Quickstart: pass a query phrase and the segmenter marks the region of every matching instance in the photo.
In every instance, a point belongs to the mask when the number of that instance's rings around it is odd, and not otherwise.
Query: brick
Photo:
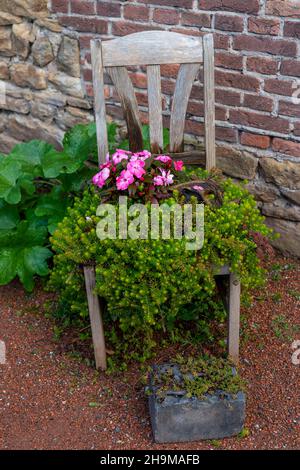
[[[145,89],[147,88],[147,78],[145,74],[139,73],[129,73],[129,75],[131,79],[133,84],[136,88],[140,88]]]
[[[190,99],[201,100],[203,100],[204,93],[203,90],[203,86],[195,85],[193,85],[190,96]]]
[[[161,88],[163,93],[169,95],[173,95],[175,90],[175,81],[173,81],[166,79],[162,79],[161,82]]]
[[[164,64],[160,67],[161,69],[161,73],[162,77],[177,78],[179,69],[180,66],[177,64]]]
[[[269,19],[257,17],[252,17],[248,18],[248,31],[254,33],[258,34],[273,35],[278,35],[280,31],[280,20],[278,19]]]
[[[168,9],[155,9],[153,13],[153,19],[155,22],[164,24],[173,25],[178,24],[180,16],[178,12],[176,10]]]
[[[148,95],[144,93],[138,92],[135,93],[137,101],[140,106],[144,106],[147,107],[148,105]]]
[[[229,47],[229,36],[224,34],[217,33],[213,33],[214,39],[214,45],[216,49],[228,49]]]
[[[95,7],[94,2],[83,0],[85,1],[79,0],[71,0],[71,12],[76,14],[89,15],[94,15],[95,13]]]
[[[204,13],[200,13],[182,12],[182,25],[188,26],[209,27],[211,26],[211,16],[208,14]]]
[[[203,102],[189,101],[187,108],[187,113],[193,116],[202,117],[204,116],[204,106]],[[222,121],[226,120],[226,109],[222,107],[218,106],[215,107],[216,118],[217,120],[221,120]]]
[[[266,5],[266,14],[271,15],[277,16],[288,17],[300,18],[300,4],[295,0],[267,0]]]
[[[300,38],[300,20],[299,22],[295,22],[285,21],[284,30],[284,36],[291,37]]]
[[[192,8],[193,6],[193,0],[145,0],[138,0],[139,3],[149,4],[162,6],[162,2],[164,6],[178,7],[187,8]]]
[[[68,6],[69,0],[52,0],[51,7],[52,12],[57,13],[68,13]]]
[[[264,90],[271,93],[288,96],[291,96],[294,90],[295,90],[293,86],[293,81],[275,79],[269,78],[271,79],[265,79],[264,86]]]
[[[65,26],[73,28],[78,31],[94,33],[101,34],[107,34],[107,21],[91,17],[81,17],[67,16],[63,16],[59,18],[60,23]]]
[[[141,5],[132,5],[128,4],[130,5],[124,5],[124,10],[123,15],[124,13],[124,18],[127,19],[144,22],[142,21],[149,21],[149,8],[146,7]]]
[[[300,143],[298,142],[291,142],[293,141],[278,138],[274,138],[272,143],[272,147],[274,151],[282,153],[293,156],[300,157]]]
[[[232,31],[239,32],[243,31],[244,25],[243,18],[242,16],[234,15],[230,15],[218,14],[218,12],[215,16],[215,29],[217,29],[227,31]]]
[[[204,134],[204,124],[201,122],[190,120],[186,120],[185,123],[185,131],[186,133],[190,133],[196,135],[203,136]]]
[[[268,136],[245,132],[241,132],[241,144],[262,149],[267,149],[270,145],[270,137]]]
[[[215,92],[215,99],[217,103],[223,104],[231,106],[239,106],[241,101],[241,96],[240,92],[230,90],[222,89],[216,89]]]
[[[118,36],[122,36],[138,32],[149,30],[156,30],[161,29],[157,26],[152,25],[150,26],[146,25],[129,23],[125,21],[117,21],[119,22],[114,22],[112,26],[112,34]]]
[[[229,69],[238,70],[242,70],[243,68],[243,58],[241,55],[233,54],[225,52],[216,51],[215,54],[215,66]]]
[[[260,81],[258,78],[247,75],[243,75],[238,73],[224,71],[216,70],[215,74],[216,84],[220,86],[230,87],[235,88],[251,91],[259,91]]]
[[[85,81],[91,82],[93,78],[92,75],[92,70],[90,69],[84,68],[83,71],[83,77]]]
[[[300,120],[299,122],[295,122],[294,125],[294,133],[296,136],[300,136]]]
[[[279,60],[277,59],[262,57],[247,57],[247,60],[246,64],[247,70],[252,71],[263,74],[271,75],[277,73]]]
[[[201,10],[218,10],[238,12],[251,14],[252,13],[254,14],[259,12],[260,5],[259,4],[259,0],[201,0],[200,5]]]
[[[174,27],[170,29],[171,32],[175,32],[186,35],[190,36],[201,37],[205,34],[205,32],[198,29],[184,29],[180,27]]]
[[[90,49],[90,43],[93,38],[93,35],[88,35],[81,34],[79,38],[80,48],[81,49]],[[89,58],[89,62],[91,62],[90,59],[90,55]]]
[[[227,127],[216,126],[216,139],[228,142],[232,142],[233,143],[237,142],[238,136],[238,131],[235,129]]]
[[[99,16],[112,17],[120,17],[121,15],[121,7],[119,4],[108,2],[98,1],[97,4],[97,13]]]
[[[281,70],[281,74],[291,76],[300,77],[300,61],[293,60],[289,59],[284,59],[282,62],[280,72]]]
[[[267,97],[255,94],[256,95],[249,94],[245,94],[244,97],[243,107],[246,107],[262,111],[270,112],[273,110],[274,102],[272,98]]]
[[[295,117],[299,117],[300,119],[300,104],[298,103],[293,103],[286,101],[279,101],[279,105],[278,114],[288,116]]]
[[[255,51],[269,53],[269,54],[286,56],[293,57],[297,55],[297,47],[296,43],[289,40],[283,39],[274,39],[266,37],[251,36],[244,34],[234,36],[233,41],[233,48],[237,50]]]
[[[275,132],[285,133],[289,133],[289,121],[282,118],[275,117],[249,111],[240,110],[236,109],[230,109],[229,114],[229,122],[240,125],[247,126],[254,128],[267,130]]]

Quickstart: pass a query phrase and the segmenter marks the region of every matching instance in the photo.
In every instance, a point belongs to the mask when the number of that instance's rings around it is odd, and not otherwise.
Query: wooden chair
[[[205,131],[205,167],[209,170],[216,166],[215,145],[214,61],[213,34],[207,34],[202,37],[192,37],[172,32],[146,31],[107,41],[93,40],[91,46],[94,90],[99,163],[104,162],[108,149],[104,87],[104,67],[110,75],[120,99],[128,129],[130,151],[138,151],[143,149],[142,130],[135,93],[126,66],[146,66],[147,70],[150,136],[152,154],[157,154],[163,151],[163,129],[160,64],[180,64],[172,105],[170,121],[170,154],[175,158],[182,159],[188,164],[200,164],[204,156],[194,152],[183,153],[185,117],[189,98],[193,84],[202,63],[204,71],[204,109]],[[239,352],[240,283],[234,274],[230,273],[229,267],[225,266],[216,273],[218,284],[226,285],[225,296],[228,315],[228,354],[237,363]],[[100,302],[94,293],[95,283],[95,268],[85,267],[85,278],[97,368],[106,369],[105,345]]]

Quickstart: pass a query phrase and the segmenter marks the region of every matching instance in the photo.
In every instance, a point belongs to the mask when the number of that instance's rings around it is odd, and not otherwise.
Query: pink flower
[[[166,172],[163,172],[167,174],[163,175],[165,179],[165,185],[169,185],[174,183],[173,182],[174,175],[170,173],[170,171]]]
[[[149,151],[145,150],[142,151],[134,154],[133,156],[136,156],[138,159],[145,160],[150,157],[151,157],[151,153]]]
[[[110,169],[106,167],[100,171],[100,172],[95,175],[94,176],[92,180],[93,184],[101,188],[105,185],[106,180],[109,178],[110,174]]]
[[[131,172],[127,170],[123,170],[120,175],[116,180],[117,189],[120,190],[125,190],[134,182],[134,178]]]
[[[205,189],[203,187],[199,185],[195,185],[194,187],[193,185],[193,189],[198,190],[196,191],[201,191]]]
[[[160,162],[166,163],[170,163],[172,161],[171,157],[170,157],[166,155],[160,155],[156,157],[155,160],[162,161]]]
[[[174,175],[169,172],[171,171],[162,170],[164,169],[159,168],[161,175],[157,175],[153,180],[155,186],[167,186],[174,183],[173,182]]]
[[[146,172],[143,167],[145,166],[145,162],[142,160],[133,160],[131,159],[127,166],[127,170],[133,175],[137,177],[139,179],[143,178],[142,177]]]
[[[176,171],[182,171],[184,163],[185,162],[178,160],[180,161],[174,161],[174,167]]]
[[[105,163],[100,165],[100,169],[109,168],[111,167],[112,163],[113,162],[108,161]]]
[[[115,165],[116,165],[122,161],[124,159],[128,160],[128,159],[131,154],[131,152],[123,150],[124,149],[117,149],[115,153],[112,156],[112,160],[114,164]]]
[[[164,179],[162,175],[159,175],[154,177],[153,182],[155,186],[163,186],[164,184]]]

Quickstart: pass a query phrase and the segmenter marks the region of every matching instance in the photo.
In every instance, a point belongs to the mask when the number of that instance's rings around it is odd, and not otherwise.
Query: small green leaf
[[[21,191],[19,186],[14,186],[8,191],[5,198],[8,203],[14,205],[18,204],[21,200]]]

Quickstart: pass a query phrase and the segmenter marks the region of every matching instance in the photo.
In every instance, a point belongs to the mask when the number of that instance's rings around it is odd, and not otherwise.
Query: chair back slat
[[[198,72],[199,72],[200,64],[182,64],[179,70],[174,93],[171,112],[170,129],[170,151],[174,153],[183,151],[184,127],[185,125],[185,118],[188,102],[193,84]]]
[[[114,84],[120,100],[123,109],[128,130],[129,146],[132,151],[137,151],[141,150],[143,146],[142,129],[138,108],[137,100],[132,83],[126,68],[121,66],[119,67],[108,67],[107,70]]]
[[[98,153],[98,158],[99,164],[105,162],[106,155],[108,151],[108,141],[106,119],[105,97],[104,92],[104,70],[102,56],[101,41],[91,41],[91,49],[92,65],[93,77],[94,99],[94,106],[96,122],[97,141]]]
[[[160,69],[160,65],[148,65],[147,68],[148,94],[149,112],[150,139],[151,145],[151,153],[159,153],[163,151],[163,133],[162,110],[161,80]]]

